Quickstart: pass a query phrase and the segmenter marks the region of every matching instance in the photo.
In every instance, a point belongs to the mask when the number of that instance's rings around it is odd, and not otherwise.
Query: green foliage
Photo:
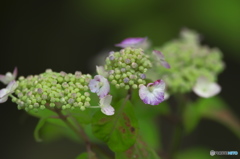
[[[196,127],[201,118],[205,118],[213,120],[220,123],[224,125],[228,128],[240,138],[240,122],[238,118],[231,112],[229,107],[223,100],[218,97],[213,97],[211,98],[206,98],[208,99],[202,98],[198,99],[195,103],[192,103],[186,106],[186,107],[183,118],[183,122],[185,129],[186,132],[189,133],[195,129]]]
[[[156,154],[154,150],[149,147],[147,147],[149,146],[140,139],[138,139],[136,143],[134,145],[124,152],[119,152],[115,153],[115,158],[118,159],[137,159],[135,158],[140,159],[160,159],[160,157]]]
[[[42,141],[42,140],[39,135],[39,131],[43,126],[46,120],[46,118],[42,118],[44,119],[40,119],[34,131],[34,134],[35,140],[39,142]]]
[[[34,131],[34,134],[35,140],[40,142],[41,141],[49,142],[63,137],[66,137],[74,141],[80,141],[78,136],[60,119],[54,118],[41,118],[38,123]]]
[[[85,152],[83,153],[76,157],[78,158],[75,159],[97,159],[96,155],[92,152],[86,153],[88,152]]]
[[[130,147],[135,143],[138,132],[138,122],[135,116],[133,111],[132,104],[128,101],[125,100],[127,99],[122,99],[116,104],[111,104],[114,106],[115,110],[116,113],[112,116],[107,116],[101,112],[99,110],[93,117],[92,122],[92,126],[93,134],[98,138],[105,142],[113,152],[121,152],[126,150]]]

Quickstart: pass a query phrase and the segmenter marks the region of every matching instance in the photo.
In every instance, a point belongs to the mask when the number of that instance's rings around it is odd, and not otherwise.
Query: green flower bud
[[[128,89],[134,85],[135,83],[134,87],[137,87],[145,81],[145,77],[144,79],[137,75],[145,73],[151,66],[152,65],[150,61],[148,55],[144,54],[142,49],[124,48],[126,49],[123,49],[119,52],[111,52],[111,53],[106,59],[106,65],[104,66],[105,70],[109,73],[108,79],[110,82],[118,88],[123,87],[126,89]]]
[[[74,107],[79,107],[83,106],[83,102],[87,104],[91,101],[90,97],[90,92],[88,87],[88,83],[91,79],[91,75],[85,75],[80,72],[75,72],[75,75],[62,72],[58,73],[51,70],[47,70],[47,71],[39,75],[31,76],[26,77],[28,78],[21,77],[18,81],[19,84],[17,88],[14,93],[18,96],[11,99],[18,104],[18,109],[24,109],[27,111],[32,110],[36,111],[40,108],[42,110],[48,108],[50,109],[56,106],[62,109],[71,109]]]

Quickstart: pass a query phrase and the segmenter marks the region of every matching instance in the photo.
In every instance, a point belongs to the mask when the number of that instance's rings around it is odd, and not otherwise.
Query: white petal
[[[104,77],[107,77],[108,76],[108,72],[105,70],[103,66],[96,66],[96,70],[99,76],[100,75]]]
[[[106,95],[106,96],[100,99],[100,105],[101,107],[108,106],[109,106],[112,100],[112,96],[110,95]]]
[[[5,88],[3,89],[1,89],[0,92],[0,98],[2,98],[7,95],[8,90]]]
[[[8,90],[8,93],[13,93],[16,88],[18,87],[18,83],[15,81],[11,81],[8,85],[6,89]]]
[[[100,88],[99,84],[100,80],[99,81],[95,79],[92,79],[89,83],[89,87],[91,91],[91,92],[96,93],[98,92]]]
[[[115,111],[113,107],[109,105],[109,106],[102,108],[101,109],[102,113],[104,113],[106,115],[114,115],[114,111]]]
[[[94,79],[91,80],[89,84],[89,89],[90,87],[91,92],[96,93],[97,93],[97,95],[101,98],[105,97],[109,92],[110,91],[110,87],[109,83],[107,79],[100,75],[96,75],[94,78]]]
[[[4,88],[5,89],[1,89],[0,92],[0,103],[2,103],[6,102],[8,98],[8,93],[7,95],[8,90]]]
[[[6,75],[0,75],[0,81],[5,84],[7,84],[13,80],[14,80],[14,77],[12,73],[8,72],[7,71]]]
[[[210,82],[209,80],[204,77],[200,77],[197,81],[197,82],[193,88],[194,94],[195,92],[198,96],[202,97],[207,98],[217,95],[219,92],[220,94],[221,88],[219,84],[218,86],[218,84],[214,82]]]

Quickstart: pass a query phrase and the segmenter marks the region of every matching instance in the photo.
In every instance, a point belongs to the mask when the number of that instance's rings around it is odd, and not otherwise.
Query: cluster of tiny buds
[[[118,88],[122,88],[129,89],[130,87],[136,89],[142,84],[146,84],[146,80],[145,82],[146,77],[145,73],[146,73],[148,69],[152,67],[152,65],[149,59],[149,56],[145,54],[144,53],[142,49],[124,48],[126,49],[123,49],[119,52],[110,52],[108,57],[106,59],[106,63],[104,67],[105,69],[108,73],[108,78],[110,82]]]
[[[33,110],[38,111],[39,109],[52,108],[66,109],[70,108],[71,109],[80,108],[81,110],[85,110],[85,107],[90,105],[90,92],[88,86],[89,81],[93,78],[88,74],[85,75],[78,71],[74,74],[62,72],[58,73],[52,71],[49,68],[46,72],[39,75],[29,76],[27,78],[19,77],[18,82],[18,86],[15,91],[16,97],[12,97],[12,101],[18,104],[18,109],[25,109],[26,111]]]

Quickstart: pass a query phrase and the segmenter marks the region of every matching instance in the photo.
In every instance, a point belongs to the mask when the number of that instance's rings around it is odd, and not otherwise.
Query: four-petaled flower
[[[165,62],[165,57],[164,56],[161,52],[157,50],[153,50],[153,52],[152,52],[157,58],[160,62],[162,66],[169,69],[170,67],[169,63],[166,61]]]
[[[156,105],[157,105],[163,101],[164,101],[164,96],[165,84],[163,80],[158,80],[153,83],[149,83],[147,86],[147,87],[143,85],[141,85],[139,91],[139,95],[141,99],[145,104]]]
[[[11,81],[15,80],[15,79],[17,75],[17,71],[18,73],[17,68],[16,66],[13,72],[14,73],[8,72],[4,75],[0,74],[0,81],[6,85],[10,83]]]
[[[91,91],[91,92],[96,93],[97,93],[97,95],[101,98],[105,97],[109,92],[110,91],[110,87],[109,83],[107,79],[100,75],[96,75],[89,83],[89,87]]]
[[[9,95],[13,93],[16,88],[17,88],[18,84],[16,81],[11,81],[7,86],[6,88],[0,90],[0,103],[3,103],[7,101]]]
[[[115,45],[115,46],[123,48],[130,47],[135,48],[139,48],[146,49],[148,46],[149,45],[146,36],[145,38],[137,37],[135,38],[129,38],[125,39],[120,43]]]
[[[197,95],[201,97],[208,98],[216,95],[216,94],[220,93],[221,89],[220,85],[218,85],[218,84],[214,82],[210,82],[207,78],[203,77],[199,77],[197,80],[197,81],[194,87],[193,88],[193,92],[197,94]]]
[[[102,113],[104,113],[106,115],[113,115],[115,110],[114,109],[110,104],[112,100],[112,96],[110,95],[106,95],[106,96],[100,99],[100,106]]]

